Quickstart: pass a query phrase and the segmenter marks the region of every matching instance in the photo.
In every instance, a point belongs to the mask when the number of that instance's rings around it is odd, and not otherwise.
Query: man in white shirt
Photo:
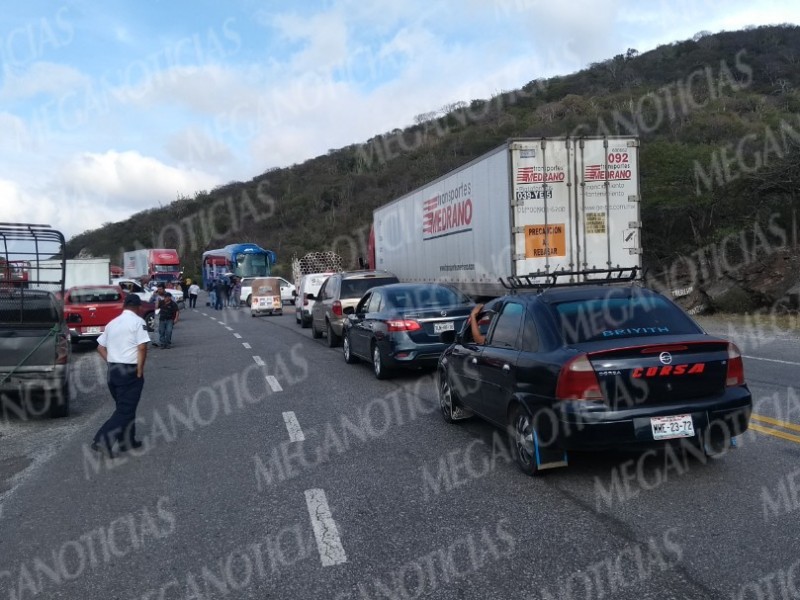
[[[113,446],[116,441],[120,451],[141,447],[142,443],[136,440],[135,431],[136,410],[139,403],[144,382],[144,369],[148,345],[150,341],[145,322],[138,314],[141,301],[138,295],[129,294],[125,297],[123,313],[108,323],[98,339],[98,352],[108,364],[107,380],[109,389],[117,407],[114,412],[95,434],[92,449],[99,452],[106,452],[113,458]]]
[[[196,308],[197,298],[199,294],[200,288],[196,283],[191,283],[188,289],[189,299],[189,308]]]

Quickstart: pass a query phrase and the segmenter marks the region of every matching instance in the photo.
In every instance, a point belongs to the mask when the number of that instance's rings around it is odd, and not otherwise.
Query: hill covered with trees
[[[507,91],[492,98],[455,103],[416,117],[414,124],[285,168],[271,169],[247,182],[233,183],[136,214],[128,220],[78,235],[68,242],[68,255],[109,256],[118,263],[122,252],[137,247],[177,247],[189,274],[198,274],[201,251],[239,241],[252,241],[277,252],[280,272],[287,273],[292,254],[334,249],[354,266],[358,256],[366,255],[366,240],[373,209],[477,157],[513,137],[632,135],[640,136],[644,260],[651,273],[671,274],[669,284],[705,280],[709,289],[726,278],[752,296],[740,308],[772,302],[797,282],[797,218],[800,169],[800,26],[784,25],[713,34],[703,32],[688,40],[665,45],[640,55],[634,48],[568,76],[533,80],[519,90]],[[765,269],[773,274],[766,282],[753,277]]]

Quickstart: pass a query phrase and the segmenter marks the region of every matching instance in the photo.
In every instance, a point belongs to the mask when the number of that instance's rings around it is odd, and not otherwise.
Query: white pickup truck
[[[118,285],[127,293],[133,293],[139,296],[143,301],[148,302],[152,301],[152,297],[155,292],[155,288],[149,289],[142,285],[141,282],[135,279],[123,278],[112,279],[112,284]],[[178,288],[167,289],[182,310],[184,307],[184,299],[182,290]]]

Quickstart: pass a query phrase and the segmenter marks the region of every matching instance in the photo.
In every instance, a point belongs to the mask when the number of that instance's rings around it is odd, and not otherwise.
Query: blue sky
[[[451,103],[489,97],[501,91],[516,89],[534,79],[573,72],[634,47],[640,52],[708,30],[714,32],[770,23],[800,23],[800,3],[792,1],[661,0],[616,2],[515,0],[407,1],[331,0],[300,3],[272,0],[103,2],[32,0],[7,4],[0,15],[0,221],[49,222],[69,236],[231,181],[250,179],[271,168],[289,165],[415,122],[414,117]]]

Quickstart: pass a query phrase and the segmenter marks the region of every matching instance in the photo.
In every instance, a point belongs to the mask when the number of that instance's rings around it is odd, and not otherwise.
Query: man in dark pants
[[[228,288],[227,284],[221,276],[217,281],[215,285],[216,299],[215,306],[215,310],[221,310],[227,305],[228,301]]]
[[[172,333],[174,325],[178,318],[178,307],[172,297],[171,293],[166,292],[164,299],[160,304],[159,317],[159,341],[162,348],[171,348]]]
[[[121,452],[143,445],[135,438],[135,423],[136,411],[144,384],[144,369],[149,341],[146,325],[138,313],[141,301],[138,295],[129,294],[125,297],[123,314],[110,321],[98,339],[98,352],[108,365],[107,381],[109,389],[116,405],[115,411],[96,433],[91,446],[93,450],[106,453],[113,458],[113,446],[116,441]]]

